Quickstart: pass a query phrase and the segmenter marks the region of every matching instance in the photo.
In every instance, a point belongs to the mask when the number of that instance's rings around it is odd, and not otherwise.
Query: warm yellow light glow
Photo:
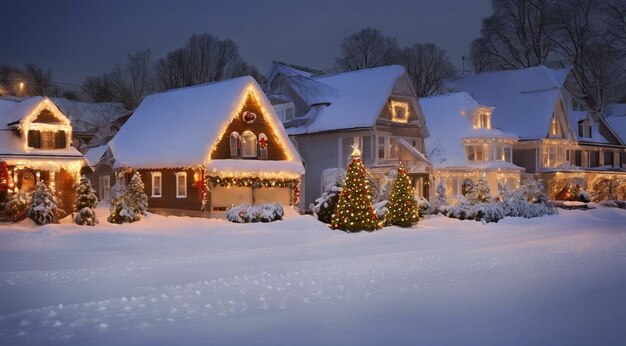
[[[228,171],[213,169],[206,172],[205,175],[210,176],[225,178],[255,178],[266,179],[287,180],[300,179],[301,174],[297,173],[286,172],[278,171],[280,172],[272,171],[253,171],[255,172]]]
[[[409,118],[409,104],[406,102],[392,100],[389,104],[390,104],[392,118],[390,119],[395,122],[407,123]]]
[[[33,149],[28,147],[27,136],[29,130],[50,131],[65,131],[66,139],[67,143],[71,143],[72,133],[72,129],[70,120],[47,98],[45,98],[37,105],[33,111],[20,120],[19,126],[24,144],[24,151],[29,152]],[[50,111],[54,117],[58,119],[60,124],[32,123],[44,109]]]

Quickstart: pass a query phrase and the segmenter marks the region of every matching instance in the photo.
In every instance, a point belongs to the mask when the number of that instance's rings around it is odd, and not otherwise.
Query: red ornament
[[[261,137],[258,142],[259,142],[259,145],[261,149],[263,149],[267,148],[268,142],[267,138]]]
[[[249,124],[254,122],[256,120],[257,116],[255,113],[248,111],[244,111],[242,115],[242,119],[244,122]]]

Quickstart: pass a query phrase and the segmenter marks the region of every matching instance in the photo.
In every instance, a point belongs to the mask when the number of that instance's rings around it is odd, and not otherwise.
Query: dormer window
[[[393,122],[406,123],[408,122],[409,114],[409,104],[406,102],[394,101],[390,101],[391,115],[391,119]]]
[[[559,136],[559,124],[556,118],[554,116],[551,121],[550,130],[550,136]]]
[[[491,128],[491,124],[490,120],[491,114],[487,112],[481,112],[475,115],[474,129],[475,128],[482,128],[489,129]]]
[[[578,122],[578,131],[579,137],[586,138],[592,138],[592,125],[590,121],[588,120],[582,120]]]
[[[274,109],[281,122],[285,122],[293,120],[295,113],[295,108],[293,102],[286,102],[288,103],[276,104],[272,106]]]
[[[231,157],[238,157],[240,153],[240,146],[241,148],[240,141],[240,137],[238,132],[234,131],[233,131],[230,136],[230,149]]]
[[[29,130],[27,136],[27,143],[28,147],[40,149],[63,149],[67,147],[66,132],[62,130],[58,131],[42,130]]]

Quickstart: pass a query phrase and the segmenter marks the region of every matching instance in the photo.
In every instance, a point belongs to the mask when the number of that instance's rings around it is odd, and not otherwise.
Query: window
[[[290,105],[285,108],[285,117],[284,115],[285,120],[292,120],[294,116],[294,107]]]
[[[238,157],[240,152],[240,137],[238,132],[232,132],[230,136],[230,147],[231,157]]]
[[[161,172],[153,172],[151,173],[152,183],[152,193],[151,197],[157,197],[157,198],[162,196],[162,176]]]
[[[550,136],[559,136],[559,125],[557,120],[554,116],[551,121],[550,132]]]
[[[486,161],[487,159],[487,149],[486,145],[479,144],[477,145],[466,145],[466,151],[467,159],[470,161]]]
[[[556,167],[564,164],[569,162],[569,150],[561,147],[551,146],[543,146],[542,153],[542,157],[543,167]]]
[[[378,150],[378,158],[384,160],[394,160],[398,158],[398,149],[397,140],[391,137],[387,136],[378,136],[378,142],[377,146]]]
[[[409,104],[406,102],[390,101],[391,115],[391,121],[396,122],[407,123],[409,116]]]
[[[588,120],[582,120],[578,122],[578,131],[579,137],[586,138],[592,138],[592,125],[590,121]]]
[[[491,128],[490,119],[490,114],[486,112],[481,112],[476,115],[475,120],[474,127],[477,128],[484,128],[488,129]]]
[[[383,136],[378,136],[377,148],[378,150],[378,158],[381,159],[385,159],[386,155],[385,153],[386,149],[385,142],[385,137]]]
[[[258,157],[261,159],[267,159],[268,157],[268,140],[267,136],[263,133],[260,133],[258,139],[259,137],[259,142],[258,140],[259,146]]]
[[[242,135],[241,145],[242,155],[244,157],[257,157],[257,138],[255,134],[249,131],[245,131]]]
[[[446,193],[451,196],[458,196],[459,194],[459,189],[458,185],[459,179],[458,177],[447,177],[445,179]]]
[[[54,133],[49,131],[43,131],[45,132],[41,132],[41,148],[44,149],[54,149],[55,147],[54,137]]]
[[[187,173],[185,172],[177,172],[176,174],[175,172],[176,180],[176,197],[179,198],[186,198],[187,196]]]
[[[511,162],[512,154],[512,150],[511,146],[503,145],[496,145],[496,155],[495,160],[499,160],[509,162]]]

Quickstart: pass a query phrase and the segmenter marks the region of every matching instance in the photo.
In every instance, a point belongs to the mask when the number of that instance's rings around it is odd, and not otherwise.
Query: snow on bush
[[[59,208],[56,197],[43,181],[40,181],[36,186],[36,188],[32,195],[31,203],[28,209],[28,217],[32,219],[36,223],[40,225],[51,223],[57,221],[62,212]]]
[[[284,211],[280,203],[269,203],[265,204],[262,204],[251,206],[247,204],[243,204],[229,208],[226,212],[226,216],[229,221],[236,223],[262,222],[264,223],[282,220],[284,213]]]
[[[109,217],[107,219],[108,222],[118,224],[133,222],[135,221],[135,217],[134,212],[128,203],[127,190],[123,177],[118,176],[116,184],[111,188],[112,196],[111,200],[110,213]]]
[[[2,215],[7,218],[14,222],[20,221],[26,218],[29,206],[32,198],[30,193],[19,191],[19,192],[12,194],[2,210]]]
[[[446,195],[446,190],[445,186],[441,180],[437,186],[435,199],[430,203],[430,207],[429,212],[432,214],[436,214],[440,213],[443,215],[447,215],[450,210],[450,206],[447,200]]]
[[[86,225],[93,226],[99,222],[96,217],[95,208],[97,206],[98,200],[95,190],[92,188],[90,180],[86,176],[82,176],[76,190],[77,192],[76,201],[74,207],[75,214],[73,218],[74,223],[81,225]]]
[[[143,216],[147,215],[148,203],[148,198],[144,191],[144,185],[138,172],[135,172],[132,177],[128,185],[126,193],[127,194],[129,207],[132,209],[135,216],[136,221],[140,219],[142,215]]]
[[[320,221],[328,224],[331,222],[332,218],[335,213],[340,194],[342,190],[339,180],[335,185],[331,187],[329,191],[325,191],[322,196],[316,199],[315,203],[312,208],[313,215]]]
[[[373,204],[374,211],[376,216],[379,221],[384,221],[388,212],[387,204],[390,202],[387,200],[383,200],[383,201]]]
[[[429,214],[430,206],[430,204],[427,199],[423,197],[418,197],[417,200],[418,209],[420,218],[424,216]]]
[[[529,218],[538,217],[546,215],[551,215],[556,213],[556,209],[551,207],[545,194],[545,190],[541,181],[533,179],[525,179],[522,183],[519,189],[512,191],[504,186],[499,186],[499,193],[498,200],[504,210],[505,215],[511,217],[520,217]]]

